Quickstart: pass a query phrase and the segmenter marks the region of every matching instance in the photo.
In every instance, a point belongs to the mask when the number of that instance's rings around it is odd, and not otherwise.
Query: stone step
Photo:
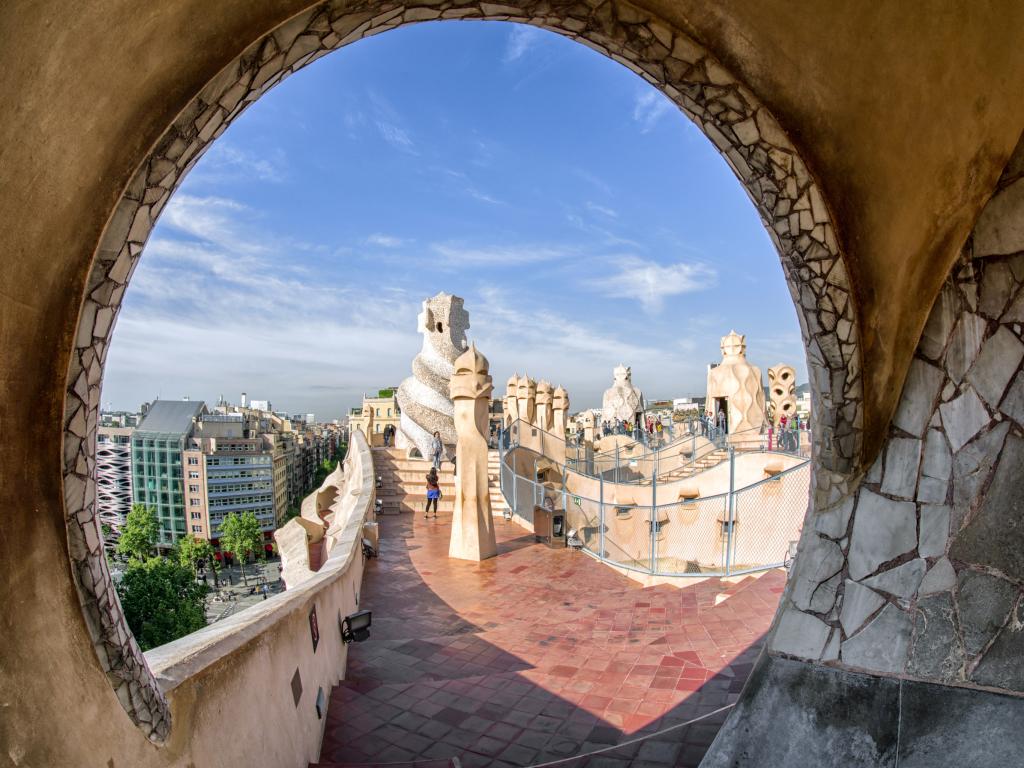
[[[406,502],[417,503],[426,501],[426,496],[425,492],[407,491],[383,496],[376,497],[386,504],[389,502]],[[441,501],[448,501],[454,499],[454,491],[449,493],[442,490],[442,496]]]
[[[411,471],[403,472],[396,472],[385,470],[379,470],[375,473],[382,483],[420,485],[425,483],[426,472]],[[439,482],[451,484],[455,482],[455,474],[448,472],[442,472],[437,475]]]

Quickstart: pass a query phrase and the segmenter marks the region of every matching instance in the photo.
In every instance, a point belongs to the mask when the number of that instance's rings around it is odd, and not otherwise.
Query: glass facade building
[[[194,421],[205,409],[203,402],[183,401],[161,401],[157,400],[150,408],[145,418],[132,435],[132,496],[134,504],[142,504],[155,509],[160,526],[159,547],[168,548],[187,533],[184,487],[183,449],[194,428]]]

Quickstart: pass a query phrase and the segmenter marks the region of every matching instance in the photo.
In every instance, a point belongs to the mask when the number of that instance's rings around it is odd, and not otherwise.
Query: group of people
[[[799,447],[801,420],[799,416],[795,414],[791,417],[784,414],[780,417],[776,442],[777,448],[784,451],[797,451]]]
[[[616,419],[612,422],[603,422],[602,426],[603,436],[614,434],[624,434],[638,436],[642,432],[648,436],[663,435],[664,427],[662,421],[648,415],[645,419],[623,420]]]
[[[713,439],[719,435],[726,433],[728,428],[727,416],[724,409],[720,408],[717,414],[702,412],[698,420],[701,435]]]
[[[385,448],[393,445],[395,436],[397,431],[396,427],[392,424],[386,424],[382,432],[382,434]]]

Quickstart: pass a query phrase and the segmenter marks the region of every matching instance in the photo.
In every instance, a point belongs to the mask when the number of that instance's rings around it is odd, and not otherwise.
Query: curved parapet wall
[[[454,408],[449,392],[449,382],[454,370],[453,363],[466,347],[466,331],[469,327],[468,315],[463,306],[463,299],[443,293],[423,301],[423,309],[418,318],[418,328],[423,337],[422,349],[412,362],[413,375],[402,382],[397,393],[398,404],[401,411],[400,427],[397,446],[411,450],[415,447],[423,457],[429,456],[433,432],[438,431],[445,446],[453,446],[456,442],[454,422]]]
[[[280,554],[282,578],[287,589],[292,589],[315,575],[338,544],[337,536],[346,530],[349,519],[366,506],[363,485],[365,463],[371,459],[366,452],[350,451],[345,458],[324,480],[320,487],[305,497],[301,504],[301,515],[291,520],[274,533]],[[364,522],[374,518],[373,499],[375,491],[371,488],[369,510],[362,513]]]

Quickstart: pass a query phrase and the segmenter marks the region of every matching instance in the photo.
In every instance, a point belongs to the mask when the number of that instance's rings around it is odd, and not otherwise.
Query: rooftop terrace
[[[682,589],[668,586],[644,588],[582,553],[547,549],[516,524],[498,522],[499,556],[478,564],[447,557],[451,514],[442,514],[436,522],[409,515],[381,517],[381,556],[366,565],[360,606],[374,612],[371,640],[350,647],[346,679],[332,692],[320,764],[402,762],[457,757],[463,766],[526,766],[608,748],[712,712],[737,700],[775,611],[786,575],[778,570],[740,580],[708,579]],[[571,760],[571,766],[697,765],[729,710],[701,722],[590,758]]]

